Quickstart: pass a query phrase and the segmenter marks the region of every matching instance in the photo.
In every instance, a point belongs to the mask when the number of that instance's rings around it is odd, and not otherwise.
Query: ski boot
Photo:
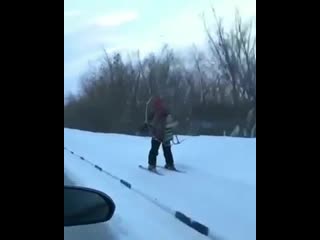
[[[176,169],[174,165],[169,165],[167,164],[163,167],[169,170],[177,171],[176,170]]]
[[[154,165],[149,165],[148,168],[149,171],[156,171],[156,166]]]

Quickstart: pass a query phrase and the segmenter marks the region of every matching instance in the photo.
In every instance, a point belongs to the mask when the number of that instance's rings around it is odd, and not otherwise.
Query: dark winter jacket
[[[151,134],[153,138],[162,142],[164,139],[165,133],[166,119],[168,115],[168,111],[163,102],[160,98],[155,98],[150,102],[150,106],[148,108],[148,122],[150,129]]]

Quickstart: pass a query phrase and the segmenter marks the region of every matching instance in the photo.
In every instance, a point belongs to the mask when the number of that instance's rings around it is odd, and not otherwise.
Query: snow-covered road
[[[134,188],[152,197],[162,204],[176,211],[181,211],[196,220],[208,226],[212,232],[226,240],[256,240],[256,139],[238,139],[223,137],[190,137],[183,144],[174,147],[173,151],[177,167],[187,171],[186,175],[162,170],[166,176],[153,175],[138,168],[138,164],[146,164],[146,160],[150,142],[150,138],[145,138],[113,134],[101,134],[65,129],[65,146],[116,176],[130,182]],[[71,180],[77,185],[95,188],[104,192],[111,196],[116,204],[116,214],[110,222],[83,227],[65,228],[65,239],[106,239],[143,240],[152,239],[156,240],[169,239],[209,239],[179,221],[156,205],[142,197],[84,161],[66,151],[64,152],[65,181]],[[158,160],[159,164],[164,164],[161,151]]]

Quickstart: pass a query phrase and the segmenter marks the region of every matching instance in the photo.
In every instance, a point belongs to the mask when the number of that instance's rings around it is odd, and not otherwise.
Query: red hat
[[[154,104],[155,108],[160,109],[158,108],[163,108],[163,101],[160,97],[156,97],[154,101]]]
[[[166,112],[166,108],[165,107],[164,102],[160,97],[156,97],[154,100],[154,106],[156,111],[160,113],[164,113]]]

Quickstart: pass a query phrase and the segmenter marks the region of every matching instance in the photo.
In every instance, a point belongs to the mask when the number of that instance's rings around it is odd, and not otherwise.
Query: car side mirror
[[[91,224],[109,221],[112,217],[114,213],[115,209],[115,205],[113,201],[109,196],[102,192],[89,188],[74,186],[64,186],[64,227],[73,226]]]

